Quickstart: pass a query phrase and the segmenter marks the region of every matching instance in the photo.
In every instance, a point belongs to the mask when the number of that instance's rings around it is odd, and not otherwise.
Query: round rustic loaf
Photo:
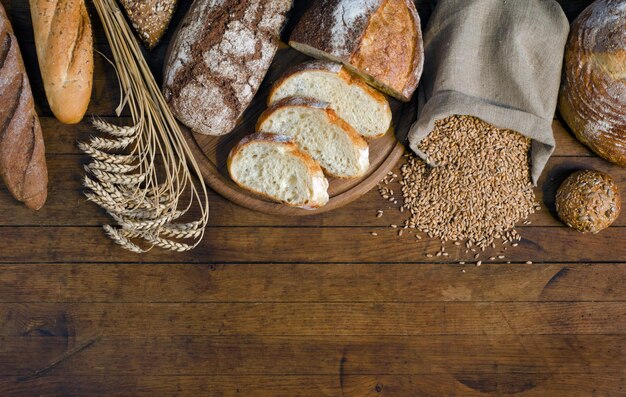
[[[562,221],[572,228],[584,233],[596,233],[608,227],[618,218],[621,208],[621,200],[619,191],[613,179],[606,173],[590,170],[574,172],[562,183],[557,192],[556,199],[556,206],[558,214]]]
[[[622,166],[626,166],[626,3],[622,0],[597,0],[580,14],[573,24],[566,48],[564,74],[559,101],[559,109],[562,116],[579,140],[605,159]]]

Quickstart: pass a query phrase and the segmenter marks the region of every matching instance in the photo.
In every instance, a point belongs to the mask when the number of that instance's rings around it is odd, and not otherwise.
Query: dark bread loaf
[[[314,57],[343,63],[354,72],[358,74],[370,84],[384,92],[400,100],[407,101],[411,98],[417,86],[423,67],[423,47],[420,21],[413,0],[317,0],[304,15],[292,33],[289,44],[296,49]]]
[[[46,200],[48,179],[45,158],[45,151],[41,128],[35,109],[30,85],[23,63],[18,44],[4,9],[0,4],[0,100],[2,104],[0,108],[0,174],[10,192],[16,199],[25,203],[29,208],[38,209],[42,207]]]
[[[120,1],[139,36],[148,49],[153,49],[159,42],[168,28],[171,19],[175,11],[178,0],[120,0]]]
[[[559,111],[578,139],[604,158],[621,166],[626,166],[626,3],[622,0],[597,0],[580,14],[572,25],[565,55],[564,75],[559,100]]]
[[[210,135],[225,135],[234,128],[237,120],[250,103],[271,64],[279,43],[279,34],[285,20],[285,15],[292,5],[292,0],[196,0],[181,24],[170,47],[166,62],[163,89],[164,95],[175,116],[195,132]]]

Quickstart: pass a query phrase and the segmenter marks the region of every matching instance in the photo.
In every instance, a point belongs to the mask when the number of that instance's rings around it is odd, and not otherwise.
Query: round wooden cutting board
[[[271,87],[290,67],[310,59],[310,58],[284,45],[279,50],[257,94],[235,129],[227,135],[218,137],[196,134],[183,127],[183,131],[199,165],[204,179],[211,188],[224,197],[246,208],[270,214],[296,216],[312,215],[332,210],[343,206],[360,197],[374,187],[397,163],[404,152],[404,144],[409,128],[416,115],[416,102],[404,103],[390,99],[393,116],[393,128],[383,137],[369,142],[370,150],[370,168],[365,176],[357,179],[339,179],[329,178],[329,193],[330,199],[327,205],[314,210],[305,210],[270,201],[241,188],[231,180],[227,169],[226,162],[231,149],[245,136],[253,133],[257,119],[266,108],[267,96]]]

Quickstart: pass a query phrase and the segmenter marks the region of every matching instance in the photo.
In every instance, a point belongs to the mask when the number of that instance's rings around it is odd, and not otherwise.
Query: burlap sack
[[[425,54],[425,66],[418,93],[418,119],[409,132],[410,147],[419,154],[418,145],[433,129],[435,121],[455,114],[475,116],[497,127],[514,130],[533,139],[531,158],[532,162],[531,176],[535,184],[554,149],[555,143],[551,126],[556,107],[565,45],[569,30],[569,23],[559,4],[553,0],[439,0],[429,21],[424,38]]]

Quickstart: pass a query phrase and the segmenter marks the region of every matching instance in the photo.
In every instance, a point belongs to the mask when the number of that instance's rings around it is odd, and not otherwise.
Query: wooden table
[[[519,227],[523,239],[518,248],[508,250],[506,260],[487,261],[481,266],[458,264],[462,248],[449,245],[450,257],[425,258],[439,248],[438,241],[400,236],[388,225],[402,223],[403,215],[374,191],[341,210],[311,218],[278,218],[244,210],[211,193],[211,223],[202,245],[192,253],[179,254],[156,250],[140,257],[120,249],[106,238],[100,226],[109,220],[101,210],[86,201],[79,186],[85,160],[74,144],[94,133],[86,121],[77,126],[62,126],[51,117],[38,73],[26,1],[1,0],[9,9],[27,62],[45,135],[50,179],[49,201],[37,214],[15,203],[3,187],[0,195],[0,396],[465,396],[521,394],[527,396],[626,396],[626,215],[622,216],[613,227],[593,237],[564,228],[553,216],[554,188],[570,170],[591,167],[612,173],[626,196],[626,171],[594,156],[555,122],[558,147],[536,191],[544,209],[530,218],[532,225]],[[98,56],[91,114],[112,116],[118,95],[112,69]],[[571,18],[590,1],[562,1]],[[95,23],[97,48],[108,54],[99,25]],[[156,70],[166,48],[161,45],[150,58]],[[428,17],[428,1],[419,10]],[[382,218],[375,217],[378,209],[386,210]]]

